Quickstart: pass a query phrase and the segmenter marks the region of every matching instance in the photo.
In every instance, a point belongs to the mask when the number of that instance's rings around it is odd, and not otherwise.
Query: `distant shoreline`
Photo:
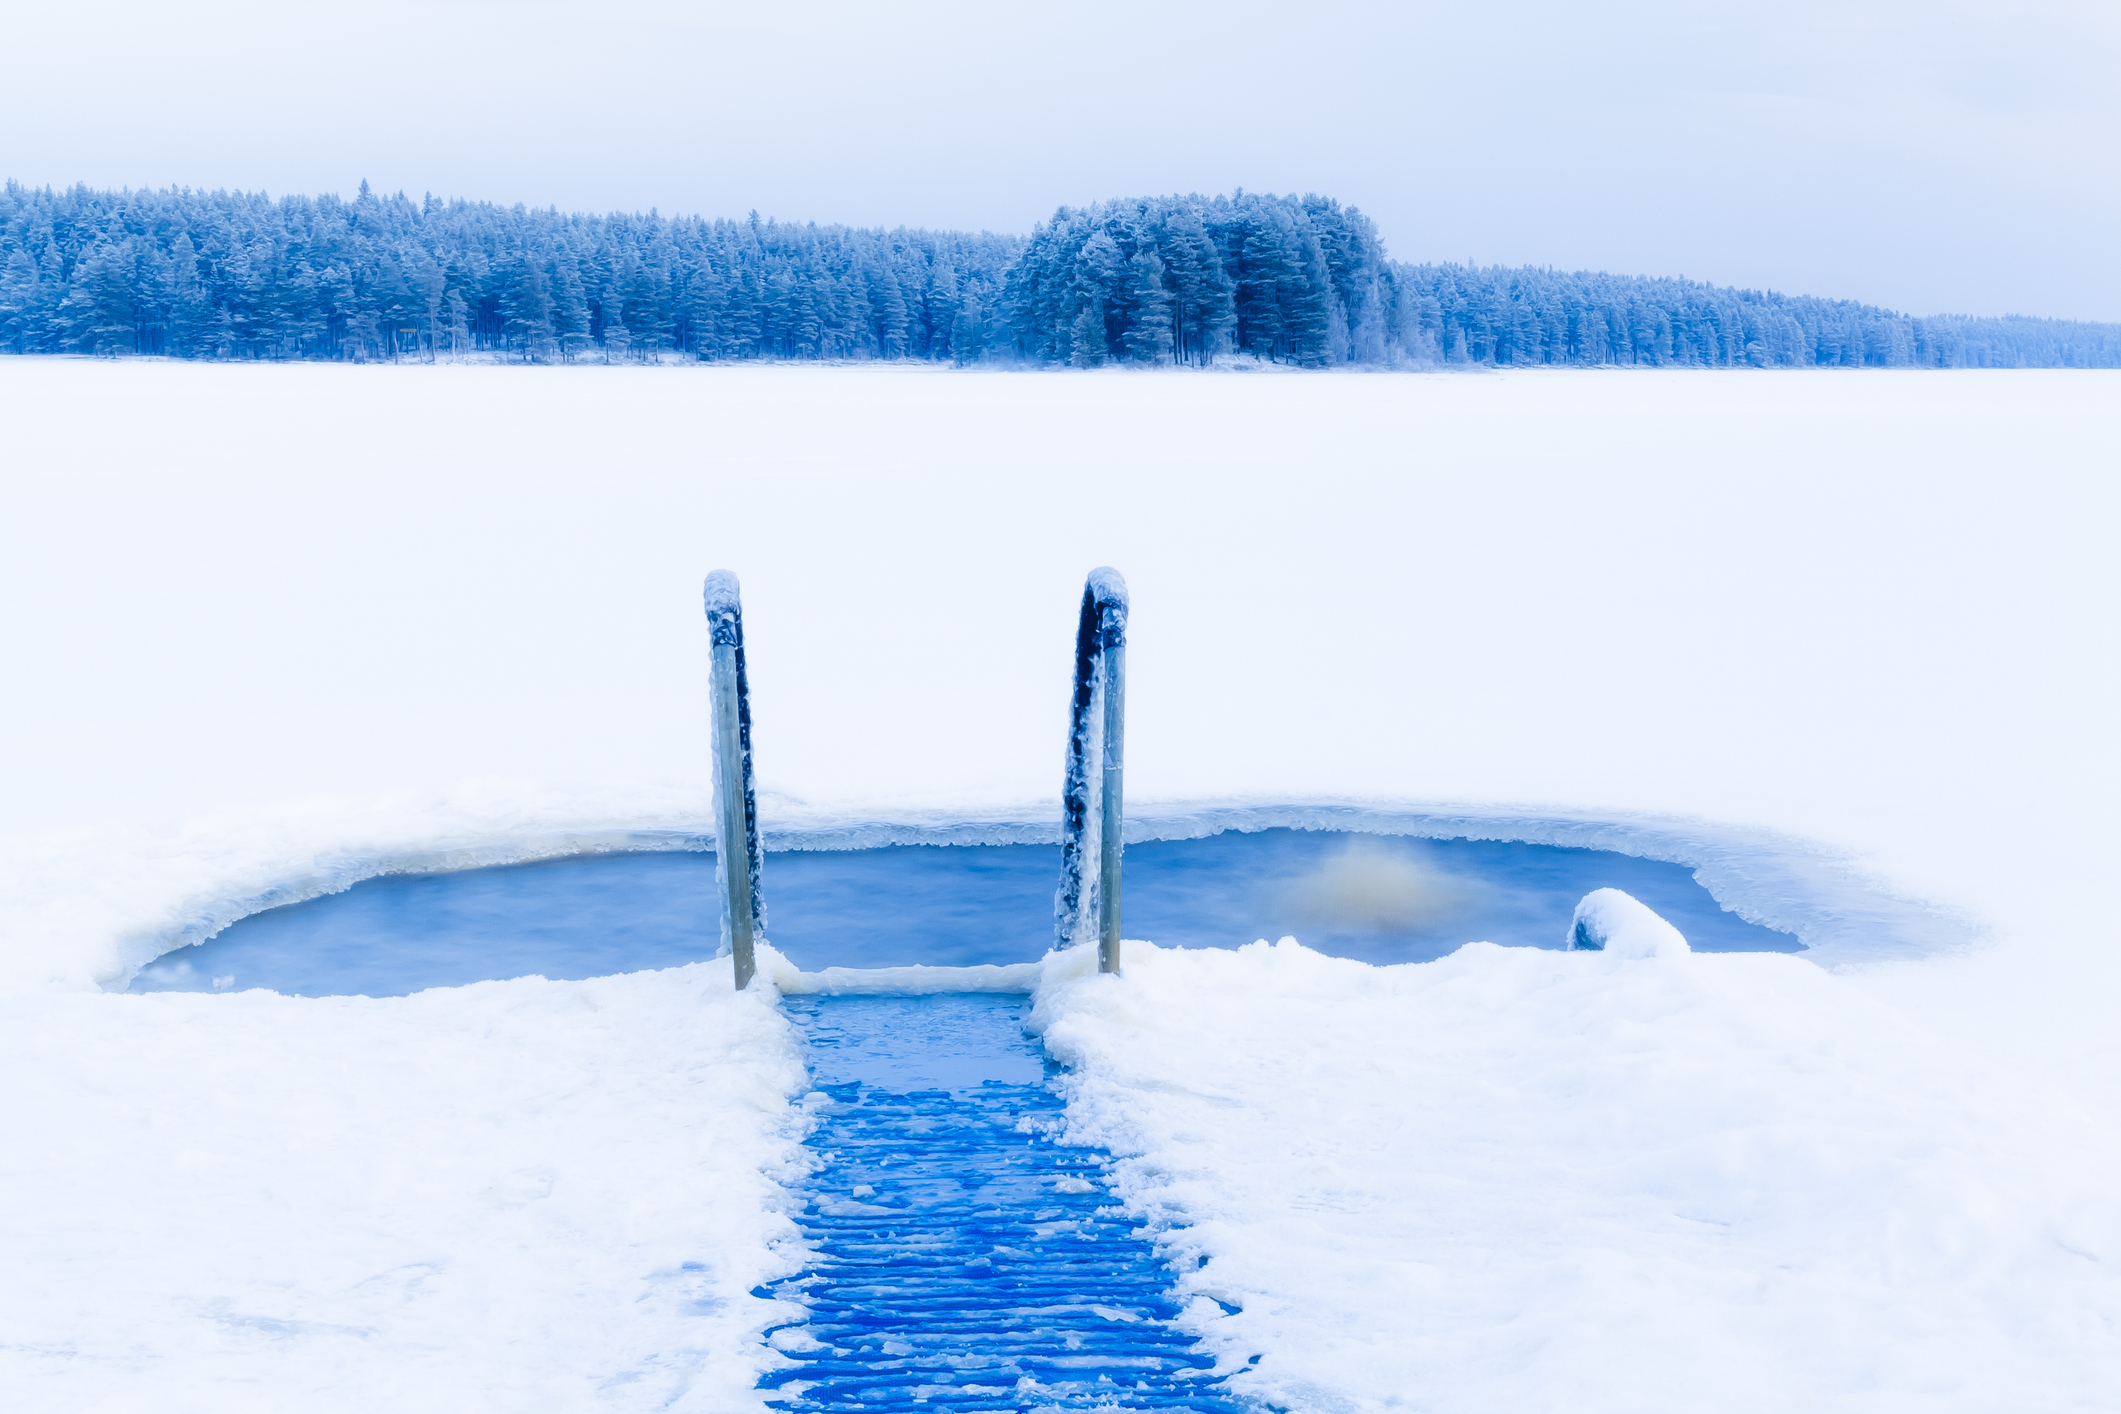
[[[0,190],[0,352],[245,361],[604,363],[913,361],[987,367],[1217,366],[1238,361],[1281,368],[1772,367],[2121,367],[2121,325],[2023,317],[1911,316],[1855,302],[1722,287],[1674,278],[1392,261],[1369,218],[1328,198],[1237,194],[1140,198],[1062,209],[1028,236],[618,214],[597,216],[395,195],[280,197],[228,192],[30,189],[12,181]]]

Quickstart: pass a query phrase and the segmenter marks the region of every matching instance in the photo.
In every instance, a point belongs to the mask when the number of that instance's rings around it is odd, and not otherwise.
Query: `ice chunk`
[[[1613,888],[1601,888],[1586,895],[1577,905],[1570,930],[1570,949],[1606,951],[1622,957],[1678,956],[1692,951],[1683,936],[1671,923],[1627,893]]]

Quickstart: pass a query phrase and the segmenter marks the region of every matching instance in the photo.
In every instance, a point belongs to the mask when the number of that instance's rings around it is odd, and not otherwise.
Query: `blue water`
[[[819,1157],[800,1221],[818,1256],[804,1275],[760,1292],[802,1302],[810,1317],[799,1329],[820,1347],[794,1355],[800,1365],[762,1380],[796,1411],[1099,1409],[1237,1411],[1190,1339],[1172,1328],[1171,1273],[1112,1202],[1104,1153],[1055,1143],[1062,1107],[1036,1042],[1021,1030],[1026,1000],[1011,995],[794,998],[784,1004],[807,1037],[813,1084],[829,1098],[809,1144]]]
[[[1621,887],[1670,919],[1699,951],[1797,950],[1796,938],[1748,923],[1723,910],[1683,867],[1604,851],[1466,840],[1441,841],[1279,829],[1128,846],[1123,870],[1126,935],[1169,945],[1230,947],[1289,934],[1326,953],[1380,963],[1432,960],[1469,941],[1561,947],[1577,900],[1597,886]],[[427,988],[534,974],[570,979],[674,966],[714,955],[718,927],[712,854],[688,852],[588,856],[530,865],[372,879],[339,894],[254,915],[141,971],[132,991],[264,988],[299,995],[402,995]],[[802,967],[1006,963],[1036,959],[1050,943],[1058,846],[923,846],[768,854],[763,873],[770,940]]]

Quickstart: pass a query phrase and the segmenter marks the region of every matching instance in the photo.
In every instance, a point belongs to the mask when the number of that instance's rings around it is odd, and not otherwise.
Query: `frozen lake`
[[[1606,851],[1512,843],[1274,829],[1129,846],[1124,874],[1127,933],[1169,946],[1224,947],[1293,935],[1320,951],[1375,963],[1426,962],[1475,939],[1519,946],[1560,947],[1576,902],[1593,888],[1618,887],[1649,903],[1703,951],[1797,951],[1798,940],[1726,913],[1684,867]],[[566,980],[682,965],[715,954],[717,909],[713,855],[699,851],[593,855],[538,864],[370,879],[338,894],[245,917],[199,947],[179,949],[142,970],[130,990],[237,990],[259,987],[297,995],[402,995],[427,988],[530,975]],[[771,941],[801,967],[965,966],[1033,961],[1049,946],[1059,847],[904,845],[870,850],[771,852],[765,870]]]
[[[700,576],[721,564],[743,575],[763,814],[770,833],[929,840],[934,821],[1055,819],[1071,633],[1084,571],[1112,563],[1131,583],[1128,805],[1182,820],[1280,802],[1623,823],[1813,950],[1733,953],[1645,878],[1616,882],[1673,919],[1702,955],[1640,962],[1530,948],[1465,948],[1429,966],[1384,969],[1292,948],[1133,950],[1123,982],[1050,978],[1042,1043],[1066,1067],[1067,1123],[1114,1156],[1116,1198],[1176,1232],[1204,1333],[1278,1406],[1378,1408],[1409,1393],[1468,1414],[1586,1402],[1612,1408],[2094,1408],[2111,1401],[2121,1089],[2110,878],[2117,832],[2112,631],[2121,374],[1593,373],[1330,377],[1013,375],[899,368],[393,368],[2,360],[13,447],[1,631],[15,692],[0,707],[0,1056],[9,1257],[0,1384],[41,1406],[692,1409],[750,1408],[771,1304],[749,1293],[794,1271],[792,1200],[807,1184],[799,1011],[730,990],[727,968],[440,988],[475,977],[644,967],[652,924],[699,956],[713,917],[707,857],[587,853],[694,842],[711,824]],[[1201,901],[1149,844],[1128,851],[1128,934],[1161,942],[1296,936],[1354,956],[1419,956],[1471,936],[1559,941],[1536,913],[1408,914],[1431,875],[1321,856],[1238,866]],[[890,850],[879,879],[805,877],[863,857],[769,856],[770,937],[806,967],[830,962],[836,916],[894,919],[892,949],[1044,948],[1054,872],[1036,849]],[[112,995],[165,940],[224,932],[213,946],[451,897],[479,965],[377,987],[434,989],[388,1000],[275,994],[370,984],[207,967],[239,992]],[[953,931],[921,861],[1026,860],[979,876],[985,937]],[[389,868],[458,868],[568,855],[565,864],[378,880],[282,913],[255,910]],[[1871,946],[1908,916],[1987,948]],[[472,895],[490,886],[533,908],[510,923]]]

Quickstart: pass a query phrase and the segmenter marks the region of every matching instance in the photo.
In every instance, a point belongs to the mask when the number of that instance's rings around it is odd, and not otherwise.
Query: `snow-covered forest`
[[[32,189],[11,182],[0,190],[0,349],[15,353],[150,354],[185,358],[365,360],[476,356],[527,360],[907,359],[1069,365],[1207,363],[1234,355],[1305,367],[1446,363],[1507,365],[2121,367],[2121,325],[2023,318],[1913,317],[1853,302],[1727,288],[1678,279],[1393,262],[1369,219],[1331,199],[1250,194],[1133,199],[1060,210],[1029,236],[617,214],[598,216],[361,192],[354,200],[221,192]]]

